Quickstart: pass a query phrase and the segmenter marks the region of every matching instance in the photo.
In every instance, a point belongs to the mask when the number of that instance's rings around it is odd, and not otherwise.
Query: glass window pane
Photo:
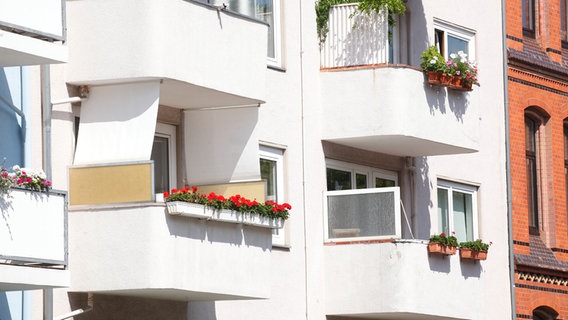
[[[451,230],[455,232],[455,235],[459,242],[468,241],[473,241],[472,208],[472,201],[471,194],[453,191],[453,230]]]
[[[367,175],[357,173],[356,176],[356,189],[363,189],[367,188]]]
[[[260,159],[261,179],[266,180],[266,200],[278,201],[276,193],[276,185],[277,181],[276,170],[276,161],[265,159]]]
[[[457,52],[462,51],[465,53],[469,55],[468,44],[468,42],[462,39],[450,35],[447,36],[448,46],[448,54],[455,53],[459,53]]]
[[[327,191],[336,190],[345,190],[352,189],[352,177],[351,172],[335,169],[327,168]]]
[[[275,59],[275,50],[274,39],[275,35],[274,20],[274,11],[273,0],[256,0],[256,18],[260,20],[264,21],[269,25],[268,32],[268,47],[267,56]]]
[[[156,193],[161,193],[170,189],[169,182],[169,147],[168,149],[169,139],[164,137],[155,136],[152,149],[151,158],[154,162],[154,178],[155,184],[154,188]]]
[[[396,182],[393,180],[382,178],[377,177],[376,179],[375,177],[375,187],[379,188],[380,187],[392,187],[396,186]]]
[[[387,192],[383,193],[375,193],[329,196],[328,199],[328,237],[333,238],[358,237],[393,235],[396,233],[395,214],[395,201],[393,192]]]
[[[439,233],[444,232],[449,235],[449,222],[448,211],[449,205],[448,190],[439,188],[437,193],[438,199],[438,213],[439,229]]]

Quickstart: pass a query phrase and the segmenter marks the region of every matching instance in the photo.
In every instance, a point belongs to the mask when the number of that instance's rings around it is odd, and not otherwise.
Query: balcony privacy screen
[[[367,238],[371,237],[384,238],[400,238],[400,220],[399,187],[391,187],[389,188],[382,188],[336,191],[331,191],[327,192],[327,239],[344,238]]]
[[[329,12],[329,31],[325,43],[321,46],[320,55],[320,66],[323,68],[329,68],[378,64],[388,62],[388,24],[386,11],[379,14],[372,12],[368,15],[356,11],[358,4],[333,5]]]

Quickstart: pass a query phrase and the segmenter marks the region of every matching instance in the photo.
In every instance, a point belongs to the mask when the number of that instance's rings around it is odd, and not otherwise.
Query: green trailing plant
[[[481,238],[474,241],[461,242],[459,245],[459,249],[464,248],[469,249],[473,251],[483,251],[487,252],[489,249],[490,245],[492,245],[492,242],[486,243],[482,242]]]
[[[404,14],[406,9],[403,0],[318,0],[315,5],[317,29],[318,37],[321,45],[325,42],[329,28],[328,29],[329,12],[330,8],[334,5],[352,3],[359,3],[357,11],[368,15],[374,12],[378,13],[385,8],[388,9],[388,20],[389,26],[394,27],[396,26],[396,15],[400,15]],[[389,40],[391,36],[389,31]]]
[[[443,232],[441,233],[436,235],[432,235],[429,240],[432,243],[440,243],[441,245],[448,246],[452,246],[456,247],[458,246],[458,242],[456,237],[455,236],[455,232],[452,232],[452,235],[448,236]]]

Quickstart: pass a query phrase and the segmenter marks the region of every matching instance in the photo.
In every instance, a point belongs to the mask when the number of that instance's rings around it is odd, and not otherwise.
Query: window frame
[[[177,186],[177,143],[176,139],[177,133],[177,127],[174,125],[158,122],[157,121],[154,136],[166,138],[168,142],[168,161],[169,189],[176,188]]]
[[[540,162],[540,146],[541,142],[540,133],[543,122],[540,116],[526,109],[524,116],[525,130],[525,157],[526,169],[527,201],[528,225],[530,233],[535,234],[539,234],[542,222],[540,218],[542,207],[542,200],[541,191],[542,186],[541,175],[539,174]],[[527,122],[529,121],[533,122],[534,127],[531,133],[534,150],[530,150],[527,145],[528,141]]]
[[[339,170],[351,173],[351,182],[352,188],[347,190],[357,190],[356,177],[357,174],[362,174],[366,175],[367,179],[367,188],[375,188],[375,181],[377,177],[389,180],[395,181],[395,186],[399,186],[398,176],[398,172],[373,167],[356,164],[332,159],[326,159],[326,177],[327,175],[327,168],[332,169]],[[326,185],[327,187],[327,180]]]
[[[476,57],[475,31],[467,28],[455,25],[439,20],[434,20],[434,43],[438,48],[443,57],[447,59],[452,52],[448,52],[448,35],[462,40],[468,43],[468,49],[466,53],[469,61],[475,61]],[[443,33],[443,39],[440,41],[438,38],[439,31]]]
[[[276,162],[276,174],[275,197],[277,198],[273,200],[279,203],[283,203],[284,195],[284,149],[281,149],[261,144],[259,147],[259,166],[261,158],[262,159]],[[284,227],[280,229],[272,229],[272,246],[287,246],[286,228],[287,224],[285,221]]]
[[[538,4],[536,0],[522,0],[521,3],[522,9],[521,7],[522,13],[521,17],[522,21],[523,36],[529,37],[531,38],[535,38],[536,32],[536,28],[537,6]],[[528,6],[529,14],[525,20],[525,7]],[[524,22],[527,21],[528,27]],[[532,6],[532,11],[531,9]]]
[[[464,241],[472,241],[479,238],[478,227],[478,219],[479,215],[478,210],[478,187],[477,185],[461,183],[443,179],[437,179],[436,195],[437,220],[440,220],[440,204],[438,200],[439,198],[440,189],[447,191],[448,198],[447,201],[448,214],[446,218],[448,224],[448,228],[446,231],[442,221],[438,221],[437,226],[438,233],[444,232],[447,234],[452,234],[456,228],[453,214],[454,210],[453,199],[453,192],[459,192],[465,194],[469,194],[471,197],[471,218],[472,224],[471,235],[468,239],[467,234]],[[457,238],[460,235],[456,235]]]

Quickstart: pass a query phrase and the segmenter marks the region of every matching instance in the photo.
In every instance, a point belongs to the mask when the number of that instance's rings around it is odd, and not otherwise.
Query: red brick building
[[[567,0],[556,1],[542,0],[508,0],[506,10],[506,35],[508,63],[508,98],[513,236],[515,265],[515,287],[517,319],[568,319],[568,215],[567,210],[568,186],[568,75]]]

